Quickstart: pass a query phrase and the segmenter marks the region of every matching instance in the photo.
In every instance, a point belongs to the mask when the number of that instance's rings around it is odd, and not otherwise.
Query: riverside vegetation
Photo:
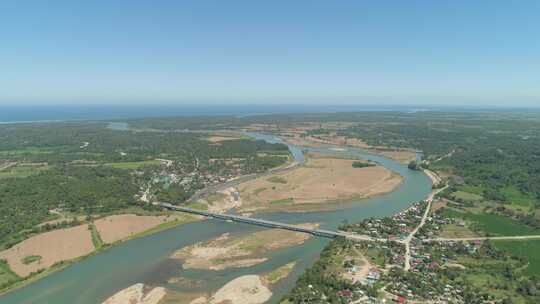
[[[119,213],[152,214],[164,214],[147,203],[153,199],[163,199],[175,204],[183,204],[197,189],[241,175],[261,172],[286,163],[290,157],[287,147],[281,144],[271,144],[242,137],[236,137],[217,142],[208,140],[210,133],[123,131],[109,129],[105,122],[66,122],[54,123],[7,124],[0,126],[0,251],[5,250],[32,236],[49,231],[89,223],[95,247],[100,249],[102,242],[92,223],[96,218]],[[11,271],[6,261],[0,261],[0,291],[23,279]],[[19,257],[26,263],[40,263],[39,258],[35,256]]]

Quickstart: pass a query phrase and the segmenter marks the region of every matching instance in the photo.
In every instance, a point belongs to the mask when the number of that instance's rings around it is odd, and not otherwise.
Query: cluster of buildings
[[[417,202],[407,209],[391,217],[380,219],[371,218],[357,224],[348,225],[344,230],[355,233],[370,236],[379,239],[387,239],[390,241],[403,241],[415,228],[420,222],[426,207],[426,202]]]

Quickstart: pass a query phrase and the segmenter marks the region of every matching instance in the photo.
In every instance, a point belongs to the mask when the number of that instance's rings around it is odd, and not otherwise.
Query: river
[[[206,220],[180,226],[151,235],[131,240],[87,258],[36,282],[0,297],[1,304],[94,304],[99,303],[118,291],[136,283],[143,283],[153,286],[163,286],[171,290],[188,292],[216,290],[229,281],[239,276],[269,271],[292,261],[299,261],[289,277],[279,282],[273,290],[274,294],[268,303],[275,303],[292,288],[299,275],[316,260],[320,252],[329,240],[315,237],[301,245],[270,253],[268,261],[252,267],[219,271],[182,270],[181,261],[168,258],[174,251],[197,242],[214,238],[226,232],[237,233],[249,233],[262,229],[251,225],[211,220]],[[343,151],[329,150],[336,147],[328,145],[318,148],[308,148],[312,151],[346,155],[374,161],[403,176],[405,181],[394,191],[381,196],[341,205],[339,210],[320,212],[259,214],[254,217],[290,223],[319,222],[322,229],[336,229],[343,221],[358,222],[366,218],[390,216],[409,207],[412,202],[425,199],[431,190],[431,182],[423,172],[410,170],[404,165],[390,159],[354,148],[347,148]],[[177,284],[168,284],[168,279],[180,276],[205,282],[200,287],[183,287]],[[299,147],[288,145],[297,162],[304,162],[304,155]],[[270,142],[280,142],[279,138],[269,135],[250,133],[252,137]]]

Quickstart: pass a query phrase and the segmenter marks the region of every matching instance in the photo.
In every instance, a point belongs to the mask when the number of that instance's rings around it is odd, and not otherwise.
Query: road
[[[436,195],[446,189],[448,186],[432,191],[426,200],[427,204],[426,210],[425,210],[421,220],[419,224],[402,242],[405,246],[406,252],[405,256],[404,269],[405,271],[409,271],[411,266],[410,267],[411,253],[410,244],[412,240],[416,234],[425,224],[427,218],[431,209],[432,203]]]
[[[169,203],[158,202],[154,202],[153,205],[160,206],[170,210],[188,213],[203,216],[210,218],[228,221],[233,221],[271,228],[289,230],[297,232],[306,233],[321,237],[333,238],[338,237],[344,237],[351,240],[360,241],[367,241],[386,242],[388,239],[383,239],[373,238],[369,236],[350,233],[342,231],[335,231],[320,229],[314,229],[292,224],[253,218],[249,217],[211,212],[207,211],[194,209],[180,206],[176,206]]]
[[[536,239],[540,239],[540,235],[525,235],[521,236],[504,236],[482,237],[477,237],[455,238],[440,238],[424,239],[423,242],[453,242],[468,241],[472,241],[499,240],[521,240]]]

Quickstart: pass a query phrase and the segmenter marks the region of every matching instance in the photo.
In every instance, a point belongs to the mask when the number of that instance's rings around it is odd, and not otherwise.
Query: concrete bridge
[[[354,240],[377,241],[387,241],[372,238],[368,236],[352,234],[344,232],[319,229],[315,229],[304,227],[297,225],[289,224],[278,222],[241,216],[217,213],[194,209],[185,207],[177,206],[167,203],[155,202],[154,205],[160,206],[170,210],[183,212],[227,221],[231,221],[250,224],[270,228],[279,229],[283,229],[298,232],[311,234],[315,236],[329,238],[343,237]]]

